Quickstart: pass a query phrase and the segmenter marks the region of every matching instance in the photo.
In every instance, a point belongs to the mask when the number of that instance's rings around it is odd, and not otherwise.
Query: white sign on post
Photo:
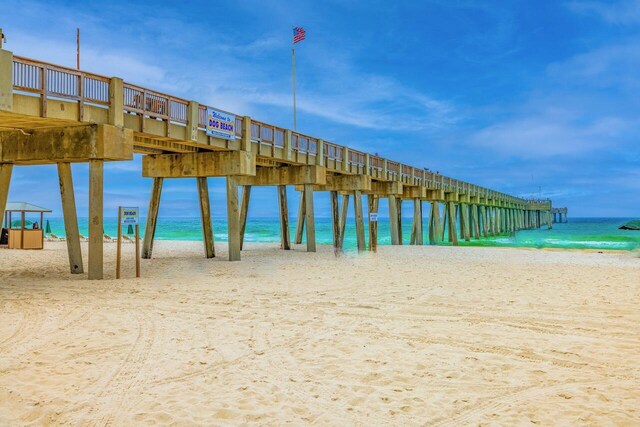
[[[378,220],[378,213],[376,212],[371,212],[369,215],[369,221],[372,222],[377,222]]]
[[[139,207],[121,207],[121,224],[126,225],[137,225],[139,222]]]

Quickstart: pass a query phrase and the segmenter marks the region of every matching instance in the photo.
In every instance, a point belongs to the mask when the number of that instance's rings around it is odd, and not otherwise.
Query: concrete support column
[[[226,176],[227,208],[228,236],[228,243],[229,261],[241,261],[240,228],[239,203],[238,198],[238,178],[235,176]]]
[[[155,235],[162,188],[163,182],[163,178],[153,178],[152,190],[151,192],[147,216],[145,232],[143,240],[142,258],[149,259],[152,257],[153,246]]]
[[[305,205],[304,190],[300,194],[299,207],[297,217],[295,240],[294,239],[295,244],[302,244],[304,226],[305,224]]]
[[[458,246],[457,230],[456,221],[456,207],[454,202],[447,202],[448,211],[448,215],[449,237],[450,242],[455,246]]]
[[[340,218],[340,236],[339,247],[341,251],[343,249],[343,245],[345,233],[347,218],[349,202],[350,195],[345,194],[342,199],[341,213]]]
[[[243,185],[242,188],[242,193],[240,209],[240,248],[242,251],[244,244],[244,239],[246,227],[251,190],[252,187],[249,185]]]
[[[398,243],[399,245],[403,245],[403,237],[402,216],[402,204],[403,200],[402,197],[396,197],[397,210],[397,214],[398,220],[397,218],[398,234]]]
[[[13,168],[13,164],[0,164],[0,226],[3,220],[7,203],[10,184]],[[10,227],[10,225],[7,226]]]
[[[278,195],[279,206],[280,220],[281,242],[281,248],[284,250],[290,250],[289,222],[287,195],[286,186],[284,185],[280,185],[277,187]]]
[[[305,184],[304,187],[305,211],[306,232],[307,248],[307,252],[316,252],[315,225],[314,211],[313,200],[313,185]]]
[[[478,208],[480,209],[479,216],[481,223],[482,237],[487,237],[487,232],[486,211],[486,206],[483,205]]]
[[[414,216],[412,228],[412,233],[411,244],[419,245],[423,245],[423,226],[422,205],[422,201],[418,198],[414,198]]]
[[[435,201],[431,201],[431,207],[429,223],[429,245],[436,245],[440,240],[440,229],[441,225],[440,216],[439,202]]]
[[[390,223],[391,245],[400,245],[400,239],[398,231],[399,230],[398,217],[398,207],[395,195],[389,195],[388,199],[389,219]]]
[[[81,248],[73,183],[70,163],[57,163],[58,173],[63,212],[65,230],[70,269],[71,274],[80,274],[84,272]]]
[[[334,252],[337,255],[340,251],[340,225],[339,206],[338,191],[330,191],[331,217],[332,215],[332,232]]]
[[[104,176],[104,164],[103,160],[89,160],[89,242],[88,265],[88,278],[91,280],[99,280],[103,278],[103,243],[104,228],[103,221],[104,217],[103,206]]]
[[[206,177],[196,177],[198,195],[200,208],[205,256],[207,259],[215,257],[214,240],[213,230],[211,216],[210,199],[208,187],[208,182]]]
[[[469,207],[465,202],[460,205],[460,220],[461,234],[462,238],[466,241],[470,241],[470,234],[469,211]]]
[[[354,206],[355,216],[356,232],[358,252],[362,252],[366,251],[366,246],[364,226],[363,216],[362,199],[362,195],[361,191],[357,190],[354,193]]]

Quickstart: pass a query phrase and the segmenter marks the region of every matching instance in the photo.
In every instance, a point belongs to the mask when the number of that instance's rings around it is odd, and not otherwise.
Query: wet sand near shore
[[[320,245],[318,254],[304,253],[302,245],[287,253],[269,244],[249,244],[241,262],[226,262],[225,245],[216,245],[218,258],[205,260],[201,242],[157,241],[153,260],[142,260],[143,278],[134,279],[133,245],[125,245],[123,280],[115,281],[115,245],[105,245],[107,281],[90,281],[68,274],[65,243],[47,243],[45,251],[0,251],[0,425],[169,425],[306,424],[329,425],[639,425],[640,416],[640,256],[630,253],[460,247],[380,247],[377,254],[348,254],[335,259],[332,248]]]

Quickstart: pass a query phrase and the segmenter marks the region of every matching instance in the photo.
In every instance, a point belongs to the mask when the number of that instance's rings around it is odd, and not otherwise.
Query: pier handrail
[[[40,96],[45,107],[47,98],[69,99],[79,103],[81,112],[85,103],[108,109],[111,104],[110,99],[112,78],[97,74],[13,55],[13,86],[16,91]],[[326,159],[338,162],[347,162],[358,167],[365,167],[367,155],[369,159],[369,169],[363,172],[367,174],[384,172],[386,163],[386,172],[400,180],[418,182],[424,185],[430,184],[434,189],[463,191],[469,194],[483,195],[488,198],[499,198],[523,204],[550,205],[550,200],[529,200],[512,196],[421,169],[343,146],[329,141],[323,141],[323,153],[318,153],[319,139],[299,132],[291,131],[290,149],[295,152],[315,156],[319,154]],[[135,114],[184,126],[188,124],[189,106],[190,102],[184,99],[129,83],[123,81],[123,109],[126,114]],[[251,140],[266,145],[282,148],[285,144],[286,129],[251,119]],[[198,104],[197,119],[197,129],[205,129],[207,105]],[[242,137],[244,116],[236,115],[236,138]],[[348,158],[344,158],[344,151],[348,152]]]

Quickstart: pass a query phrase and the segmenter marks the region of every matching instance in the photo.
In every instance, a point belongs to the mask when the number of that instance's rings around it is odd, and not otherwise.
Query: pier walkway
[[[388,198],[392,244],[402,244],[401,209],[403,200],[413,200],[414,214],[410,244],[437,244],[446,240],[458,245],[458,239],[467,240],[544,225],[552,227],[551,200],[527,200],[351,148],[244,116],[231,114],[199,103],[131,84],[118,77],[109,77],[17,56],[0,48],[0,219],[5,211],[13,165],[57,164],[58,170],[71,273],[84,273],[70,163],[86,161],[89,165],[89,238],[88,278],[103,278],[103,166],[105,161],[131,161],[134,153],[143,154],[142,175],[153,180],[142,257],[150,259],[164,178],[196,178],[200,202],[206,257],[215,257],[207,177],[226,177],[229,260],[240,260],[244,231],[252,186],[277,186],[280,211],[282,249],[290,249],[286,186],[294,186],[302,192],[294,241],[301,244],[306,233],[307,251],[315,251],[313,192],[328,191],[332,209],[334,246],[341,251],[349,202],[354,206],[359,251],[376,249],[378,199]],[[429,203],[429,223],[423,227],[423,203]],[[364,219],[369,221],[369,243],[365,236]],[[364,215],[363,195],[367,195],[367,216]]]

